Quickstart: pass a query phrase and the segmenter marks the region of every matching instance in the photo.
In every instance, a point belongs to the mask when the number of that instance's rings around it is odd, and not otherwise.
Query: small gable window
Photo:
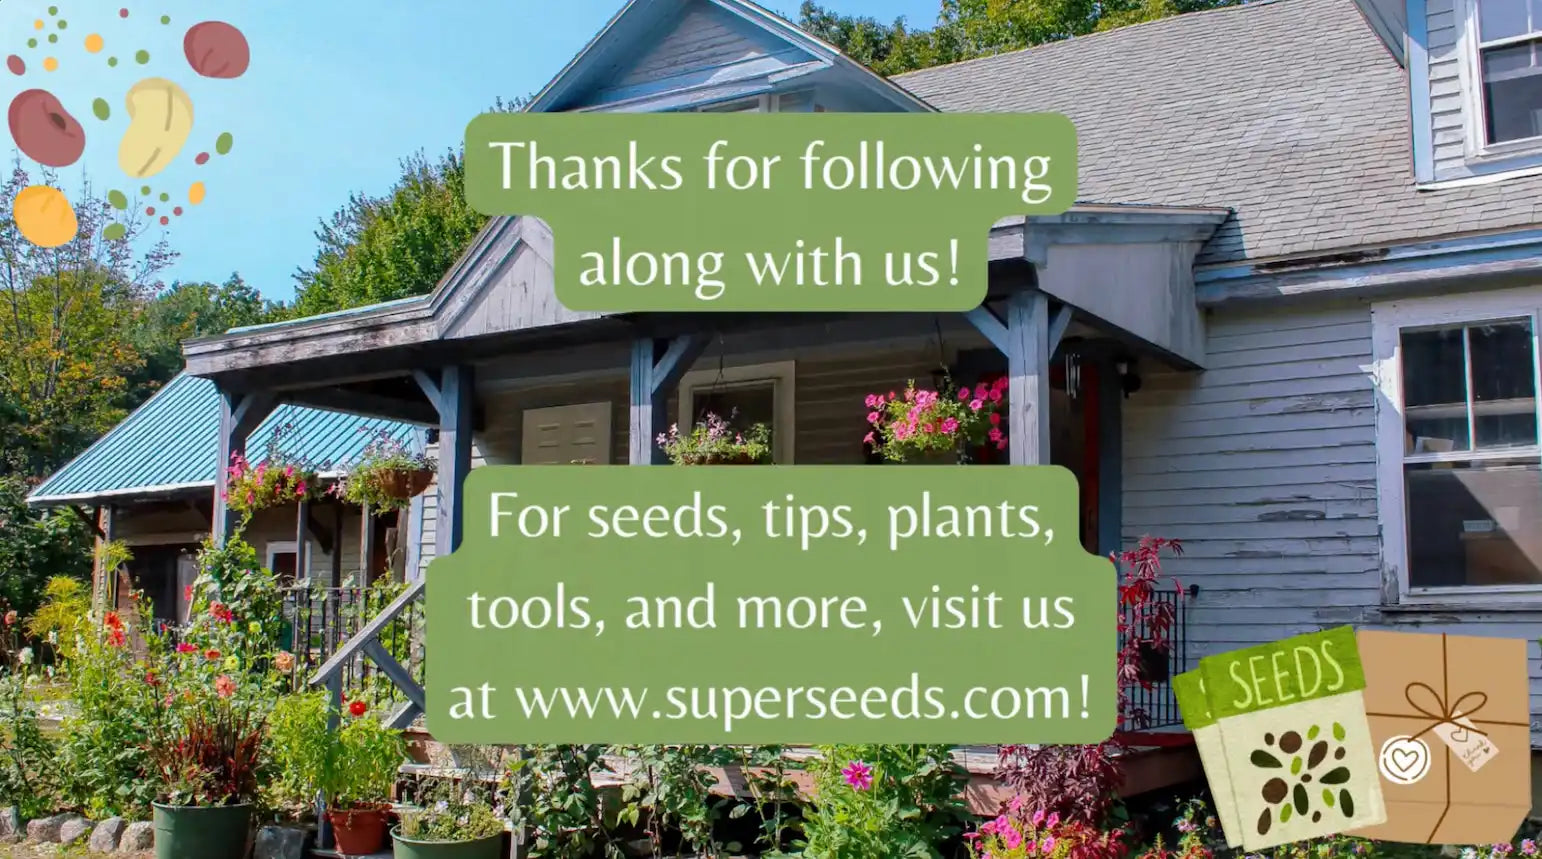
[[[1477,8],[1477,73],[1481,84],[1479,96],[1484,144],[1491,145],[1542,137],[1542,0],[1475,0]]]

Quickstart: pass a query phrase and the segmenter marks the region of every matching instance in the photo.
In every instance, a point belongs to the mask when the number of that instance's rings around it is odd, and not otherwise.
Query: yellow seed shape
[[[77,216],[68,200],[60,190],[52,187],[34,185],[22,189],[13,200],[13,218],[22,235],[37,246],[47,248],[60,247],[74,238],[78,230]]]
[[[206,189],[204,183],[200,181],[196,181],[189,187],[188,198],[191,205],[199,205],[205,199]]]
[[[190,135],[193,125],[193,104],[185,91],[174,82],[161,78],[146,78],[135,84],[125,97],[130,123],[120,143],[118,161],[120,169],[131,178],[142,179],[155,175],[172,163]]]
[[[84,41],[84,46],[87,51],[91,53],[98,53],[104,48],[104,41],[101,35],[94,33],[87,36]]]

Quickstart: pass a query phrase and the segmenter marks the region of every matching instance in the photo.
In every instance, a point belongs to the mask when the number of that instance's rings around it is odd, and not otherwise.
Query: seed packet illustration
[[[1210,709],[1203,678],[1199,670],[1178,674],[1172,681],[1174,692],[1185,725],[1193,735],[1212,794],[1217,818],[1220,822],[1227,846],[1234,848],[1241,844],[1241,830],[1226,752],[1221,735]]]
[[[1384,822],[1386,814],[1363,692],[1366,684],[1353,629],[1346,626],[1201,659],[1199,667],[1228,759],[1244,850],[1254,852],[1294,841],[1327,836]]]
[[[1364,630],[1356,636],[1367,681],[1365,698],[1388,817],[1384,823],[1352,833],[1358,836],[1391,841],[1455,845],[1509,843],[1531,809],[1530,698],[1526,640]]]

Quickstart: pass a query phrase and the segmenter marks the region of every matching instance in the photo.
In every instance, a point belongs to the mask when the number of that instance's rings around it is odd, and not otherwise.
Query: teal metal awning
[[[112,430],[38,486],[27,499],[33,505],[91,504],[212,491],[218,466],[220,396],[212,380],[180,373]],[[409,424],[287,404],[279,406],[247,440],[248,457],[254,465],[266,459],[270,440],[280,433],[282,451],[326,474],[337,475],[362,453],[365,447],[382,432],[410,446],[417,428]]]

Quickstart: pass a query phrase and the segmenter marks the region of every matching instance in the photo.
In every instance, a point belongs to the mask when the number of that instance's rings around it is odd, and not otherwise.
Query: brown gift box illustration
[[[1361,630],[1356,635],[1367,684],[1363,692],[1387,811],[1387,822],[1355,830],[1351,834],[1373,839],[1432,844],[1484,844],[1510,841],[1531,808],[1529,696],[1525,640]]]

